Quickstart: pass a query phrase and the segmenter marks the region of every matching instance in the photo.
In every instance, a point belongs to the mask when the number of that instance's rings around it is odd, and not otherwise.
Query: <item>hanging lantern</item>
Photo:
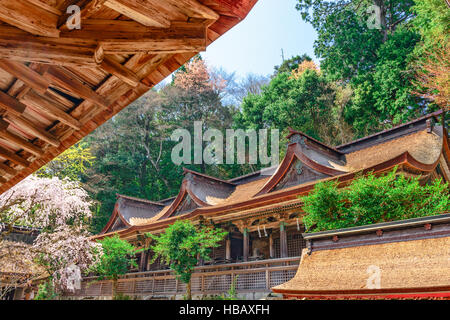
[[[260,227],[258,224],[258,230],[259,238],[261,238],[261,234]]]
[[[267,237],[268,236],[265,225],[263,226],[264,230],[265,237]]]
[[[298,218],[296,219],[297,225],[297,230],[300,231],[299,219]]]

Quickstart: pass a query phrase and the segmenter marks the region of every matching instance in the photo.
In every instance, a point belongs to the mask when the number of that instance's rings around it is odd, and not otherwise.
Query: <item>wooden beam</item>
[[[35,126],[32,122],[27,119],[23,117],[19,117],[11,115],[7,115],[4,119],[8,122],[23,129],[25,131],[52,145],[58,147],[60,144],[59,140],[54,136],[46,131]]]
[[[50,66],[44,76],[48,78],[52,83],[65,89],[73,92],[83,98],[105,109],[109,108],[111,103],[105,98],[98,94],[88,86],[84,84],[69,72],[59,67],[54,66]]]
[[[62,32],[60,38],[36,37],[15,28],[0,25],[0,59],[61,65],[70,65],[90,67],[95,67],[102,62],[103,54],[98,54],[101,47],[104,54],[133,54],[138,52],[151,53],[175,53],[204,51],[206,47],[206,28],[203,24],[180,22],[174,22],[171,27],[166,29],[143,26],[133,21],[92,20],[83,22],[83,29]]]
[[[22,102],[34,108],[39,110],[50,117],[59,121],[75,129],[76,130],[80,130],[82,126],[80,122],[64,111],[64,106],[57,102],[58,101],[53,100],[46,96],[42,96],[31,90],[21,99]]]
[[[10,124],[4,121],[5,120],[0,119],[0,138],[1,138],[35,155],[41,157],[44,153],[44,151],[40,148],[31,143],[25,139],[15,134],[8,131],[7,129],[9,125]]]
[[[163,17],[157,9],[152,6],[145,0],[108,0],[104,2],[104,5],[126,16],[131,19],[140,23],[146,26],[152,26],[166,28],[170,27],[170,20]]]
[[[17,116],[19,116],[25,111],[26,107],[26,105],[25,105],[13,97],[10,96],[2,91],[0,91],[0,107]]]
[[[14,169],[5,164],[0,162],[0,171],[7,174],[14,176],[17,174],[17,170]]]
[[[59,37],[59,31],[57,28],[58,15],[48,11],[41,7],[34,5],[26,0],[0,0],[0,20],[35,35],[50,37]]]
[[[108,56],[105,56],[102,63],[100,67],[105,71],[112,74],[131,86],[136,87],[140,84],[140,81],[136,74],[129,69]]]
[[[24,167],[27,167],[31,164],[27,160],[8,150],[7,149],[0,146],[0,157],[2,157],[8,160],[20,165]]]
[[[0,62],[0,68],[4,70],[22,81],[29,86],[35,90],[40,93],[45,93],[49,86],[49,81],[40,74],[22,63],[14,61],[6,60],[2,59]]]
[[[16,28],[2,25],[0,28],[0,59],[5,59],[19,61],[62,65],[71,64],[69,65],[95,66],[98,64],[95,58],[95,52],[97,45],[95,41],[87,39],[79,41],[73,38],[65,39],[60,38],[40,37],[31,35]]]

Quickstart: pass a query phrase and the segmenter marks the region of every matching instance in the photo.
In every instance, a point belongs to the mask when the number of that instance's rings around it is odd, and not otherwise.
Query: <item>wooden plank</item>
[[[8,160],[20,165],[24,167],[26,167],[30,165],[30,162],[29,162],[25,159],[4,148],[0,146],[0,156]]]
[[[80,130],[81,126],[80,122],[64,111],[64,106],[46,96],[41,96],[32,90],[20,100],[25,104],[29,105],[49,116],[54,119],[58,120],[63,123],[75,129],[76,130]]]
[[[32,69],[23,64],[19,62],[2,59],[0,62],[0,68],[6,71],[12,75],[19,79],[29,86],[35,90],[40,93],[45,93],[49,86],[49,81],[41,75]]]
[[[140,81],[136,74],[129,69],[108,56],[105,56],[105,57],[100,67],[105,71],[114,75],[126,83],[134,87],[136,87],[139,85]]]
[[[42,129],[36,127],[32,122],[25,118],[11,115],[7,115],[4,119],[8,122],[23,129],[25,131],[54,146],[57,147],[60,145],[60,141],[56,137]]]
[[[146,26],[152,26],[166,28],[170,27],[170,21],[162,16],[157,9],[152,6],[145,0],[107,0],[104,5]]]
[[[71,91],[75,93],[81,97],[101,107],[106,109],[110,106],[110,102],[105,98],[98,94],[89,87],[81,82],[67,71],[59,67],[50,66],[44,76],[48,78],[52,83],[65,89]]]
[[[10,124],[0,118],[0,138],[1,138],[37,156],[42,156],[44,152],[42,149],[31,143],[27,140],[15,134],[8,131],[7,129],[9,125]]]
[[[52,13],[25,0],[2,0],[0,3],[0,20],[5,22],[11,25],[36,35],[51,37],[59,37],[59,31],[57,28],[58,15]]]
[[[219,14],[210,8],[202,4],[195,0],[165,0],[161,2],[167,3],[181,12],[185,14],[190,17],[217,20],[220,16]]]
[[[25,111],[26,107],[26,105],[25,105],[13,97],[10,96],[2,91],[0,91],[0,108],[2,108],[6,110],[12,114],[19,116]]]

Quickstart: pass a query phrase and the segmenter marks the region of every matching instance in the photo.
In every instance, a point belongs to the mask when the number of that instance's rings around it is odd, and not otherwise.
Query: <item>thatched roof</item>
[[[273,288],[274,292],[296,297],[346,295],[369,295],[373,289],[368,288],[368,280],[370,276],[368,269],[372,266],[379,268],[381,277],[380,287],[372,292],[379,294],[383,292],[398,293],[409,291],[414,288],[417,292],[434,290],[441,291],[447,288],[450,292],[450,236],[440,238],[387,243],[376,245],[360,246],[330,250],[313,251],[309,256],[308,249],[304,249],[298,271],[295,277],[288,282]]]

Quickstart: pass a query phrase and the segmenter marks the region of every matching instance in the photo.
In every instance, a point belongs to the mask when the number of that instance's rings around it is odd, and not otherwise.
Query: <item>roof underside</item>
[[[0,5],[0,193],[4,192],[41,167],[98,127],[170,74],[243,19],[258,0],[32,0],[1,0]],[[66,24],[69,14],[65,13],[71,5],[77,5],[81,10],[81,29],[70,29]]]
[[[363,149],[359,148],[357,142],[349,153],[339,152],[333,148],[325,146],[299,132],[291,134],[286,156],[277,168],[225,181],[187,170],[178,195],[170,201],[163,201],[159,203],[160,208],[158,214],[151,210],[138,216],[129,218],[121,216],[127,226],[120,233],[129,235],[137,231],[158,230],[178,219],[190,219],[196,216],[206,216],[223,220],[224,215],[242,212],[249,213],[269,208],[275,209],[293,201],[300,203],[299,196],[304,195],[311,191],[319,181],[334,180],[345,183],[351,180],[360,172],[367,173],[372,171],[378,174],[399,166],[399,171],[407,175],[420,176],[423,182],[433,178],[441,177],[448,182],[450,175],[448,160],[449,154],[447,132],[440,126],[427,126],[426,120],[435,117],[431,115],[427,118],[419,119],[400,131],[395,130],[383,132],[383,138],[377,138],[374,142],[366,143]],[[114,231],[106,227],[104,233]],[[113,215],[112,220],[120,218]]]

